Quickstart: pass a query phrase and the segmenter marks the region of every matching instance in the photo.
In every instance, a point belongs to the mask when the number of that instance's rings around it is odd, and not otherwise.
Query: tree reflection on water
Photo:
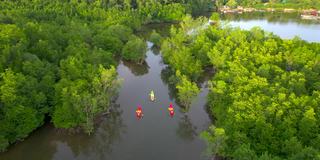
[[[123,61],[123,64],[130,69],[131,73],[135,75],[136,76],[141,76],[147,74],[149,71],[149,67],[147,63],[145,62],[142,63],[144,64],[139,64],[126,61]]]
[[[184,116],[180,118],[178,125],[178,128],[176,132],[178,136],[184,140],[193,141],[197,134],[196,131],[196,127],[194,126],[193,125],[190,119],[187,115],[184,115]]]
[[[68,157],[74,157],[71,159],[83,159],[81,158],[88,159],[105,159],[109,156],[112,151],[113,144],[121,139],[121,133],[125,132],[125,127],[121,118],[122,110],[120,110],[120,105],[116,104],[111,109],[111,113],[103,117],[100,124],[95,132],[93,136],[88,136],[83,134],[79,134],[71,136],[65,136],[55,142],[57,148],[56,157]],[[64,153],[58,153],[62,151]]]

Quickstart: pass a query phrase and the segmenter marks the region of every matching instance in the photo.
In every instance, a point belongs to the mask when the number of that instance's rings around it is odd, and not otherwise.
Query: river
[[[205,142],[199,138],[199,133],[207,128],[211,122],[206,110],[206,98],[208,91],[205,81],[202,85],[201,92],[193,103],[190,110],[186,113],[175,103],[175,97],[167,82],[166,65],[162,63],[162,58],[158,51],[151,48],[152,44],[147,41],[148,47],[146,62],[144,65],[137,65],[126,62],[120,62],[117,68],[119,77],[123,79],[123,83],[116,101],[112,107],[111,114],[102,117],[101,121],[93,135],[77,134],[74,135],[58,131],[50,124],[45,125],[33,133],[21,143],[11,146],[7,152],[0,154],[0,159],[7,160],[34,159],[45,160],[49,159],[58,160],[71,160],[75,159],[80,160],[84,159],[129,160],[202,160],[209,159],[205,155]],[[296,35],[307,41],[320,42],[320,23],[294,21],[294,20],[279,21],[273,20],[271,22],[267,15],[248,18],[248,15],[244,15],[222,16],[224,20],[228,19],[232,25],[248,29],[253,26],[257,25],[284,38],[290,38]],[[152,28],[157,29],[162,28],[161,31],[168,32],[168,25],[159,25],[157,26],[149,26],[143,30],[142,35],[147,35]],[[137,120],[135,116],[135,109],[138,104],[142,105],[145,116],[142,120]],[[168,116],[167,107],[171,101],[175,107],[177,114],[172,118]],[[155,92],[156,98],[156,102],[150,102],[148,99],[148,94],[152,88]]]

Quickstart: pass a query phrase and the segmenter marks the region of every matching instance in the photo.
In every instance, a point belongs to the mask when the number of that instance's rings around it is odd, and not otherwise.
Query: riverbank
[[[264,7],[245,7],[239,6],[235,8],[232,8],[227,6],[223,6],[218,9],[221,13],[235,13],[252,12],[279,12],[290,13],[297,12],[305,14],[311,14],[315,12],[318,14],[320,13],[320,10],[312,9],[304,9],[286,8],[282,8]]]
[[[219,12],[225,14],[231,13],[232,14],[241,14],[245,13],[262,12],[267,12],[271,13],[275,12],[280,13],[296,13],[300,14],[300,18],[306,20],[316,20],[320,21],[320,10],[318,11],[314,9],[304,9],[302,10],[290,8],[285,8],[281,9],[277,8],[247,8],[239,6],[236,8],[231,8],[227,6],[225,6],[223,7],[218,9]]]

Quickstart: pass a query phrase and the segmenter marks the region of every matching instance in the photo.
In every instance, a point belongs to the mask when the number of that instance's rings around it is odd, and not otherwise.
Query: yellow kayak
[[[155,95],[153,90],[152,90],[149,95],[150,95],[150,99],[151,101],[155,101]]]

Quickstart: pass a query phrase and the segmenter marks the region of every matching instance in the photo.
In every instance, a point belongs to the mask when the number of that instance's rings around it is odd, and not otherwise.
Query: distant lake
[[[221,17],[223,21],[228,21],[231,26],[239,27],[243,29],[250,29],[253,27],[258,26],[265,30],[265,31],[272,32],[277,35],[285,39],[290,39],[298,36],[302,39],[311,42],[320,42],[320,22],[313,20],[303,20],[300,18],[300,14],[296,13],[244,13],[242,14],[222,14]]]

